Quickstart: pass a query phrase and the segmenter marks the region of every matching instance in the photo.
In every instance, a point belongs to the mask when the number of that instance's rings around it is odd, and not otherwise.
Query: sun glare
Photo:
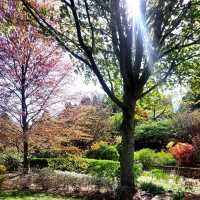
[[[141,13],[140,12],[140,0],[126,0],[127,2],[128,15],[131,17],[135,17],[133,18],[139,17]]]
[[[143,39],[143,43],[144,47],[145,55],[149,63],[153,64],[152,55],[152,45],[150,41],[149,35],[147,29],[145,21],[144,23],[144,18],[143,14],[141,10],[141,0],[126,0],[127,2],[127,8],[128,16],[132,22],[133,23],[133,27],[136,27],[140,29]],[[136,29],[134,28],[133,28],[133,33]]]

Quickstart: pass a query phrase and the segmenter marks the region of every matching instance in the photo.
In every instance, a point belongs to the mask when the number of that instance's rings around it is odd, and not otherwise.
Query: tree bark
[[[22,65],[21,68],[22,72],[21,85],[21,106],[22,114],[21,118],[22,120],[21,124],[22,123],[23,141],[23,173],[26,174],[29,172],[29,168],[28,153],[29,149],[28,148],[28,130],[27,113],[26,95],[26,79],[27,67],[26,65]]]
[[[135,125],[134,121],[135,109],[136,103],[134,102],[131,107],[127,110],[123,110],[123,121],[121,126],[122,144],[122,148],[120,154],[120,186],[118,187],[117,194],[117,199],[122,200],[132,200],[133,198],[134,193],[136,192],[134,182],[134,171],[133,173],[134,157],[133,153],[134,151],[134,129]]]
[[[26,129],[24,129],[23,132],[23,172],[24,174],[28,174],[29,170],[29,166],[28,153],[29,149],[28,142],[28,133]]]

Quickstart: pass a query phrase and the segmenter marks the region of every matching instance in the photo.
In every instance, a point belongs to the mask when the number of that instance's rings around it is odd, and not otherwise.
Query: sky
[[[61,91],[58,93],[56,98],[58,98],[60,99],[58,104],[55,105],[50,107],[50,109],[49,109],[52,114],[57,114],[63,110],[67,102],[71,102],[73,104],[79,104],[82,98],[84,97],[88,97],[92,98],[95,94],[96,95],[103,97],[105,94],[105,93],[98,82],[95,84],[94,82],[90,81],[86,83],[85,79],[83,75],[73,73],[70,79],[66,80],[62,87]]]

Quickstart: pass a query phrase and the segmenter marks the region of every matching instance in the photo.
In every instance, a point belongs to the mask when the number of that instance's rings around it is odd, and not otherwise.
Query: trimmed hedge
[[[87,159],[79,157],[73,156],[69,156],[65,158],[32,158],[30,162],[31,167],[34,168],[41,168],[48,167],[55,170],[68,171],[80,173],[89,174],[94,175],[94,176],[114,178],[119,176],[119,169],[120,165],[118,161],[105,160]],[[142,165],[140,164],[135,164],[133,169],[135,177],[137,178],[142,172]]]
[[[85,172],[87,168],[87,166],[83,159],[78,157],[72,156],[67,156],[69,157],[61,158],[32,158],[30,161],[30,167],[33,168],[39,168],[39,169],[48,167],[55,170],[68,171],[73,171],[78,173]]]

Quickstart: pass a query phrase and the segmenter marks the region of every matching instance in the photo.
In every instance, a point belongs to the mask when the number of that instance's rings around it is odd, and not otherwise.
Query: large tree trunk
[[[28,133],[27,129],[24,129],[23,132],[23,173],[26,174],[29,172],[29,166],[28,153],[29,149],[28,146],[29,148],[28,143]]]
[[[135,192],[134,175],[133,170],[134,158],[133,160],[134,144],[134,127],[135,127],[134,123],[135,107],[135,103],[131,106],[129,110],[123,111],[123,120],[121,128],[122,142],[122,146],[120,154],[120,185],[118,189],[117,198],[117,199],[122,200],[132,200]]]

